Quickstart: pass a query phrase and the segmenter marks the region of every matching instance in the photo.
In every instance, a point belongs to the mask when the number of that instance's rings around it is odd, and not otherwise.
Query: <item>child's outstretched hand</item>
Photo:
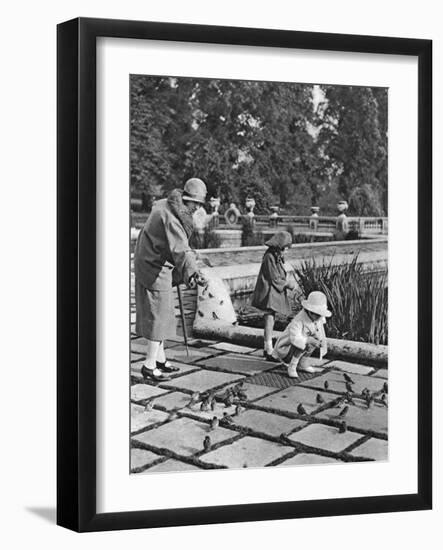
[[[317,338],[312,336],[308,336],[306,341],[307,345],[316,348],[320,348],[321,346],[321,340],[317,339]]]

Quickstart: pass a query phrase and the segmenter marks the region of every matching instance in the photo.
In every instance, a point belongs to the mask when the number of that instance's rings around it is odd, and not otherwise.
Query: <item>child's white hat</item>
[[[329,317],[333,314],[327,309],[327,300],[325,294],[319,291],[312,291],[309,295],[307,300],[303,300],[302,303],[303,308],[315,313],[324,317]]]

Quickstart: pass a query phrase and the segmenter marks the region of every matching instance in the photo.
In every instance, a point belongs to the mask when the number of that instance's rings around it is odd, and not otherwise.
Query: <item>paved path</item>
[[[305,375],[297,381],[289,379],[281,366],[264,361],[261,350],[224,343],[192,339],[188,358],[181,335],[167,343],[167,357],[180,369],[169,382],[157,384],[145,383],[140,373],[146,341],[134,334],[134,304],[132,299],[131,313],[131,469],[133,473],[143,473],[204,469],[278,466],[375,460],[388,460],[387,428],[388,417],[386,385],[387,370],[337,361],[312,360],[318,371],[313,375]],[[193,315],[192,307],[195,297],[186,292],[185,302],[189,324]],[[345,402],[346,384],[344,373],[352,378],[352,392]],[[369,406],[361,394],[366,389],[374,396]],[[228,392],[229,387],[234,389],[234,396]]]

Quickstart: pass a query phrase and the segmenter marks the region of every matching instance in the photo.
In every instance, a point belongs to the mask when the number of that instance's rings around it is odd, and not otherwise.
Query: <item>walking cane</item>
[[[177,291],[179,303],[180,312],[183,330],[184,342],[185,344],[187,357],[189,357],[188,337],[187,332],[187,327],[186,327],[184,311],[183,300],[182,290],[179,284],[177,286]]]

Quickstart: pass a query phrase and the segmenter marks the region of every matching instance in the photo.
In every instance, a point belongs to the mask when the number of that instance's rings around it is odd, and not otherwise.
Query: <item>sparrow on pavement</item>
[[[355,403],[352,397],[352,394],[348,392],[345,396],[346,402],[350,404],[355,405]]]
[[[340,424],[339,429],[339,433],[345,433],[347,430],[347,423],[344,421],[343,420]]]
[[[243,406],[242,408],[240,404],[237,404],[235,410],[235,415],[238,416],[243,410]]]
[[[203,446],[205,451],[208,451],[210,449],[211,445],[211,440],[209,436],[206,436],[203,442]]]
[[[233,398],[231,393],[229,393],[224,400],[225,407],[227,407],[227,408],[233,405]]]
[[[343,376],[346,381],[352,384],[356,384],[355,383],[352,379],[347,373],[343,373]]]
[[[329,388],[329,384],[327,380],[325,380],[324,384],[324,388],[327,390]]]
[[[216,429],[219,425],[219,420],[217,416],[214,416],[211,422],[211,430],[212,430]]]
[[[307,412],[301,403],[297,406],[297,413],[301,415],[307,415]]]
[[[320,404],[324,403],[324,399],[320,393],[318,393],[316,397],[316,402]]]
[[[369,393],[368,392],[365,396],[365,400],[366,402],[367,408],[370,408],[374,400],[374,396]]]

